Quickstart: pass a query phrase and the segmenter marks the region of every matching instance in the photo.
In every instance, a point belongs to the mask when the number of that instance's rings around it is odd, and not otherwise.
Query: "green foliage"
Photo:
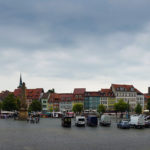
[[[4,100],[3,102],[2,109],[8,111],[12,111],[21,109],[20,108],[20,100],[13,95],[15,94],[9,94]]]
[[[138,103],[136,107],[135,106],[135,110],[136,114],[141,114],[142,112],[142,106]]]
[[[57,112],[59,111],[59,108],[55,108],[54,111]]]
[[[97,111],[100,113],[104,113],[106,111],[106,107],[102,104],[101,103],[98,107]]]
[[[33,111],[38,112],[36,111],[41,111],[42,109],[42,107],[41,102],[40,102],[37,100],[33,100],[30,106],[29,107],[28,111],[30,112]]]
[[[81,103],[77,103],[73,105],[73,112],[77,113],[81,113],[83,109],[83,104]]]
[[[150,112],[150,99],[148,99],[147,102],[147,108]]]
[[[2,108],[2,102],[0,102],[0,112]]]
[[[124,103],[123,99],[121,99],[116,103],[114,105],[114,110],[117,112],[125,112],[128,108],[129,110],[129,106],[125,101]]]
[[[53,88],[48,91],[51,93],[55,93],[55,89]]]
[[[53,112],[53,106],[50,106],[50,107],[49,111],[52,112]]]

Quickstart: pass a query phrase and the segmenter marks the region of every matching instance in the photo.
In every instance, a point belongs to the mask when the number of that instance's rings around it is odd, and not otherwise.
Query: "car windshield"
[[[85,121],[85,119],[84,118],[80,118],[79,121]]]
[[[128,122],[126,121],[121,122],[124,124],[128,124]]]
[[[72,119],[68,118],[63,119],[66,121],[64,122],[71,122],[71,120]]]

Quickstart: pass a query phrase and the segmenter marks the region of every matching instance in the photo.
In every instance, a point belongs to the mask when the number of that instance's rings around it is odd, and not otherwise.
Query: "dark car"
[[[65,116],[63,116],[62,119],[62,126],[65,127],[71,127],[71,117]]]
[[[97,126],[98,124],[98,120],[97,116],[91,115],[93,116],[88,116],[87,119],[87,125],[90,126]]]
[[[129,122],[127,121],[120,121],[117,125],[118,128],[127,129],[131,128],[130,127]]]
[[[145,127],[148,128],[150,127],[150,116],[146,116],[145,119]]]

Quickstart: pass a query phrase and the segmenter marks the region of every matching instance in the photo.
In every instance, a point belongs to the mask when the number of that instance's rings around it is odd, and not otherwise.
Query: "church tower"
[[[21,73],[20,75],[20,80],[18,88],[21,88],[23,84],[22,79]]]

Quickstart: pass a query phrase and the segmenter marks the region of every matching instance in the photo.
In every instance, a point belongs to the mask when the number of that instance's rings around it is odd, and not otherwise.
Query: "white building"
[[[144,94],[135,88],[134,87],[133,85],[125,85],[113,84],[112,83],[111,88],[115,95],[117,102],[119,99],[123,99],[127,104],[129,102],[130,105],[132,110],[136,109],[135,108],[138,103],[142,106],[142,109],[144,109]]]
[[[139,103],[142,107],[143,110],[144,108],[144,100],[145,98],[143,93],[136,89],[135,89],[137,93],[137,105]]]
[[[129,103],[132,111],[134,110],[137,104],[137,92],[133,85],[124,85],[116,84],[112,84],[111,87],[112,90],[115,95],[116,99],[117,102],[119,99],[123,99],[126,103]]]

